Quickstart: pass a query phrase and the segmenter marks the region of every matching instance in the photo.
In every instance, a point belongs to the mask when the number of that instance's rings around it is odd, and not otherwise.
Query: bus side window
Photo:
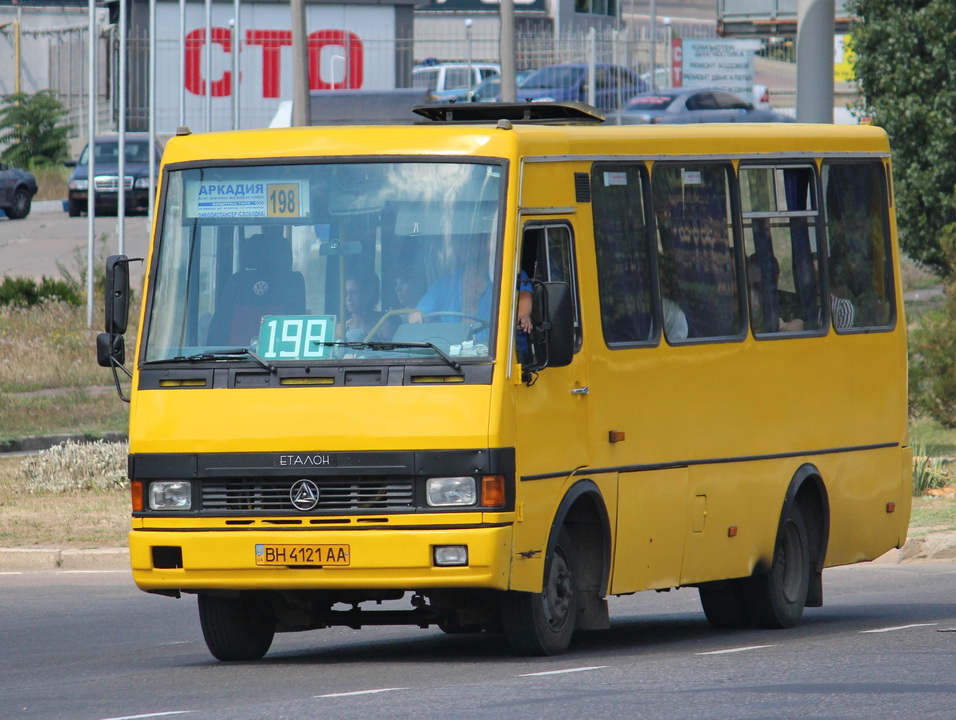
[[[820,226],[817,205],[815,174],[810,166],[742,166],[739,175],[745,252],[747,257],[748,295],[752,330],[756,336],[765,333],[811,331],[821,329],[826,317],[821,300],[821,278],[814,262],[818,249],[818,230]]]
[[[596,163],[592,169],[591,180],[594,234],[603,336],[607,345],[655,341],[659,336],[660,320],[655,321],[652,254],[650,248],[644,196],[647,179],[644,165],[636,163],[621,164]]]
[[[685,315],[688,339],[740,337],[743,332],[743,318],[738,281],[735,239],[731,224],[731,166],[723,164],[707,164],[691,165],[656,163],[652,173],[652,187],[660,253],[660,279],[662,295],[676,304]]]
[[[883,165],[879,160],[854,162],[826,162],[823,167],[823,181],[829,254],[827,261],[831,313],[836,331],[868,327],[892,327],[896,318],[893,271],[888,228],[886,184]]]

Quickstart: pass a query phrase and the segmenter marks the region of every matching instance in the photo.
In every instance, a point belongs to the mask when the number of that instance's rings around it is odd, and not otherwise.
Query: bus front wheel
[[[791,504],[781,523],[777,544],[770,572],[750,579],[750,586],[746,596],[747,610],[756,627],[784,629],[794,627],[800,620],[806,604],[811,572],[808,532],[804,518],[796,504]]]
[[[216,658],[223,661],[244,661],[261,659],[270,648],[275,635],[275,621],[267,607],[248,598],[199,595],[198,602],[202,632],[209,651]]]
[[[561,654],[568,648],[574,630],[578,601],[575,585],[577,574],[574,564],[570,534],[562,527],[553,552],[547,564],[545,581],[542,593],[533,593],[510,591],[505,594],[502,609],[502,621],[507,640],[512,650],[517,654],[531,656],[549,656]]]

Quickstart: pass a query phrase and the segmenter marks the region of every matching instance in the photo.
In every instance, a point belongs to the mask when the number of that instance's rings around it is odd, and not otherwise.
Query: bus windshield
[[[290,163],[172,169],[166,176],[154,274],[146,319],[145,362],[260,359],[268,363],[361,360],[458,359],[490,359],[495,306],[503,166],[490,163],[398,161],[384,162]]]

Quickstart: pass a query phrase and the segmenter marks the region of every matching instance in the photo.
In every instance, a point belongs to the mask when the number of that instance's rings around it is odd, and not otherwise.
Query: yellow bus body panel
[[[562,499],[579,481],[596,485],[611,524],[609,593],[623,593],[745,576],[770,563],[789,480],[806,463],[818,469],[830,503],[827,567],[870,559],[905,542],[910,507],[911,451],[907,446],[905,321],[898,281],[896,327],[887,332],[755,340],[610,350],[602,338],[591,203],[575,199],[574,172],[588,172],[596,159],[661,161],[676,158],[819,158],[831,152],[889,155],[886,133],[877,128],[767,124],[751,126],[557,127],[516,126],[511,131],[485,126],[306,128],[176,137],[167,144],[163,165],[208,160],[257,159],[408,156],[505,158],[509,169],[502,263],[508,277],[525,223],[565,222],[573,227],[584,343],[570,367],[544,369],[531,388],[521,382],[519,366],[508,360],[509,333],[499,333],[492,385],[137,390],[134,371],[130,426],[130,453],[274,452],[368,450],[430,450],[514,447],[517,465],[515,513],[388,515],[385,523],[358,530],[274,530],[258,518],[250,530],[227,529],[222,519],[134,520],[130,540],[134,579],[143,589],[340,588],[418,588],[473,587],[541,591],[548,539]],[[354,560],[348,568],[302,569],[256,567],[256,543],[348,543]],[[432,568],[433,544],[468,544],[471,563],[465,568]],[[185,569],[152,569],[152,546],[182,545]],[[504,289],[499,307],[498,328],[511,326],[514,292]],[[625,433],[623,442],[609,442],[610,431]]]

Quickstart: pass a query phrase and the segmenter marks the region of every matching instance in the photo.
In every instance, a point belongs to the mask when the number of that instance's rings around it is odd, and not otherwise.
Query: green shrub
[[[925,447],[919,444],[914,444],[913,471],[913,496],[920,496],[924,494],[929,490],[947,487],[949,480],[949,474],[943,469],[941,458],[927,456]]]
[[[61,301],[73,306],[80,306],[84,300],[77,285],[69,280],[53,279],[43,276],[39,282],[33,278],[27,277],[5,277],[0,284],[0,305],[8,305],[20,307],[32,307],[47,301]]]
[[[953,268],[946,282],[945,304],[939,309],[931,310],[922,315],[917,326],[910,330],[908,347],[909,357],[909,399],[912,413],[932,418],[949,428],[956,428],[956,279],[956,246],[951,239],[942,243]]]
[[[0,109],[0,146],[8,146],[0,155],[0,159],[15,166],[29,169],[60,164],[68,159],[68,135],[73,126],[60,124],[68,111],[51,90],[43,90],[31,95],[23,92],[11,94],[2,99],[6,102]]]

